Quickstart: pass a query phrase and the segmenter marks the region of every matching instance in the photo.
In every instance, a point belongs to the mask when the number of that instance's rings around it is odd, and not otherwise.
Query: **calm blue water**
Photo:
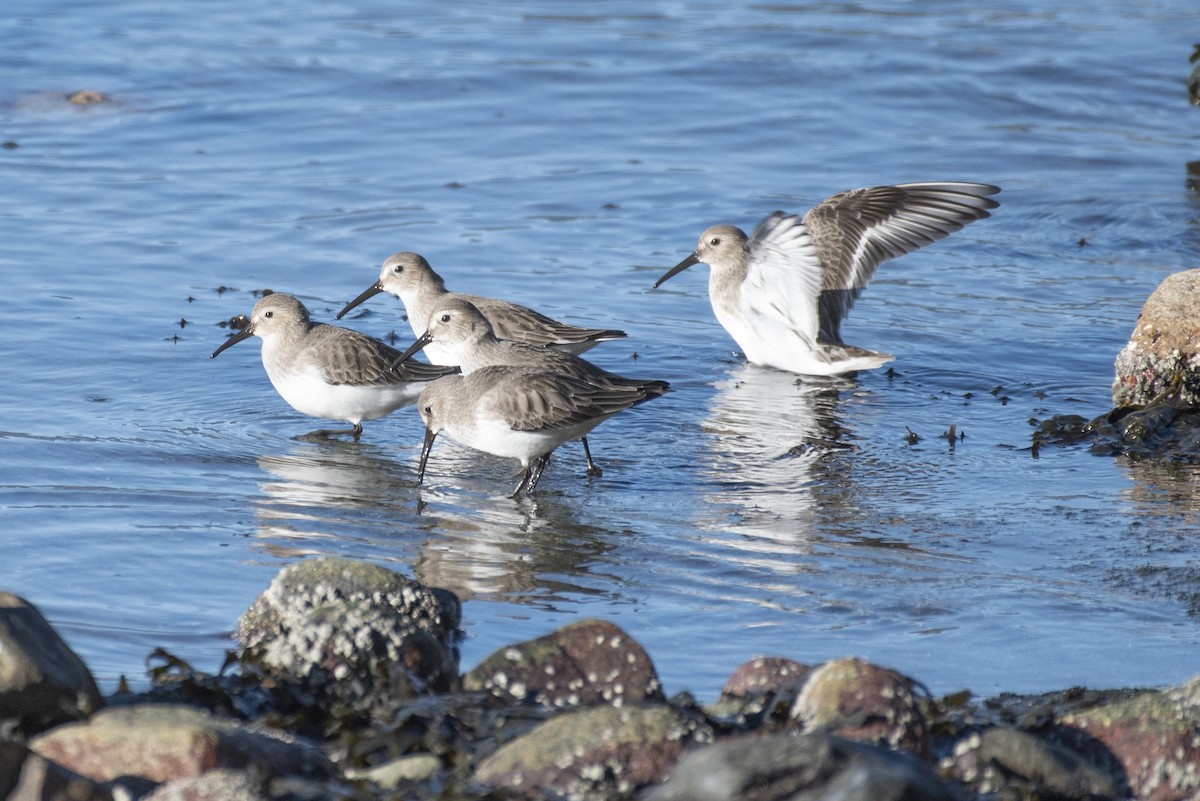
[[[1186,188],[1187,161],[1200,159],[1200,110],[1187,106],[1185,84],[1198,22],[1193,2],[870,3],[806,6],[695,2],[614,3],[584,14],[556,2],[427,3],[279,3],[11,0],[0,23],[0,262],[0,372],[0,585],[39,604],[110,691],[121,674],[143,682],[143,656],[160,645],[208,670],[219,664],[234,622],[282,565],[319,553],[371,559],[466,598],[465,668],[498,647],[591,615],[612,619],[647,646],[668,688],[712,699],[733,667],[760,653],[811,661],[855,654],[905,671],[939,692],[968,688],[978,693],[1174,683],[1196,673],[1200,619],[1187,613],[1200,558],[1196,468],[1125,463],[1066,448],[1029,456],[1030,418],[1105,410],[1114,361],[1146,297],[1166,274],[1198,265],[1200,200]],[[361,444],[294,440],[322,423],[291,412],[268,385],[254,340],[209,360],[226,332],[217,323],[250,310],[256,289],[294,292],[324,321],[375,279],[380,261],[397,249],[423,252],[455,289],[518,299],[565,320],[627,329],[630,339],[592,352],[608,369],[669,380],[677,391],[598,428],[592,446],[606,476],[587,483],[578,447],[564,447],[533,501],[507,500],[515,466],[439,442],[424,489],[414,483],[422,427],[411,409],[369,425]],[[936,179],[982,180],[1005,188],[995,217],[883,268],[843,329],[848,342],[897,354],[893,377],[879,370],[850,381],[797,384],[792,376],[747,366],[708,309],[704,267],[647,290],[715,221],[749,226],[775,208],[801,212],[835,191],[876,183]],[[344,322],[378,336],[410,337],[396,300],[381,296]],[[60,98],[80,88],[106,92],[113,102],[74,108]],[[952,446],[938,436],[952,425],[966,437]]]

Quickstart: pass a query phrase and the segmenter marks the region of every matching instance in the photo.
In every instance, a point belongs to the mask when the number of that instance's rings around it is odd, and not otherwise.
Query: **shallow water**
[[[108,3],[98,6],[18,0],[0,22],[0,173],[4,224],[0,428],[0,586],[39,604],[110,691],[121,674],[143,682],[144,656],[159,645],[208,670],[219,665],[234,622],[282,565],[318,553],[369,559],[460,593],[466,601],[465,668],[500,646],[591,615],[616,621],[647,647],[668,689],[712,698],[735,665],[764,652],[812,662],[853,653],[902,670],[940,692],[966,687],[978,693],[1173,683],[1193,675],[1197,650],[1198,468],[1098,458],[1082,447],[1029,451],[1032,419],[1105,410],[1114,361],[1145,298],[1166,274],[1197,265],[1200,200],[1187,187],[1187,163],[1200,157],[1200,110],[1187,106],[1185,86],[1196,18],[1190,2],[1004,4],[1003,8],[944,2],[802,6],[684,2],[612,4],[601,14],[563,13],[560,3],[425,4],[397,16],[391,3]],[[564,447],[533,499],[508,500],[515,466],[438,441],[423,489],[414,482],[422,426],[410,409],[368,425],[361,444],[296,439],[323,424],[292,412],[269,387],[253,340],[210,360],[230,317],[250,311],[257,289],[294,292],[324,321],[373,281],[389,252],[422,251],[455,289],[518,299],[567,321],[624,328],[631,336],[589,354],[609,370],[670,380],[675,392],[606,423],[591,438],[605,476],[587,482],[578,446]],[[834,191],[876,183],[936,179],[981,180],[1003,186],[997,214],[930,248],[884,266],[842,330],[849,342],[896,354],[892,369],[812,383],[746,364],[710,313],[703,266],[648,291],[714,221],[749,226],[775,208],[801,212]],[[342,322],[375,335],[412,339],[397,302],[380,296]],[[62,99],[77,88],[105,92],[112,101],[78,108]]]

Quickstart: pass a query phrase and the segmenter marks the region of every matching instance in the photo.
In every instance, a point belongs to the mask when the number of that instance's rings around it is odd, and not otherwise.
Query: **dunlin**
[[[462,298],[474,304],[491,324],[498,337],[537,346],[548,346],[570,353],[583,353],[601,342],[626,337],[626,333],[619,330],[582,328],[559,322],[527,307],[506,301],[447,291],[443,278],[434,271],[426,259],[416,253],[402,252],[388,257],[383,263],[379,279],[370,287],[346,305],[336,316],[339,320],[349,311],[373,296],[386,292],[394,295],[402,301],[415,336],[426,330],[430,313],[435,305],[448,298]],[[426,357],[436,364],[448,364],[440,347],[434,343],[425,348]]]
[[[605,370],[578,356],[548,348],[529,345],[498,338],[489,322],[476,306],[461,297],[448,297],[433,307],[428,327],[400,357],[401,364],[422,348],[437,343],[448,364],[460,366],[465,375],[486,367],[505,365],[527,367],[568,376],[610,389],[638,393],[663,394],[670,386],[664,381],[626,378]],[[585,453],[588,475],[601,476],[603,472],[592,459],[586,436],[581,438]]]
[[[311,436],[351,435],[357,440],[362,432],[362,421],[379,418],[416,401],[423,388],[431,381],[459,371],[456,367],[431,366],[420,362],[406,362],[399,371],[390,368],[402,353],[377,340],[350,329],[312,322],[307,309],[296,297],[272,292],[256,302],[247,326],[224,342],[212,354],[213,359],[227,348],[252,336],[263,339],[261,353],[263,365],[272,384],[285,401],[297,411],[309,416],[344,421],[354,425],[350,430],[317,430]]]
[[[563,442],[584,437],[598,425],[615,414],[658,396],[660,392],[635,390],[599,385],[567,375],[525,366],[489,366],[461,376],[450,376],[430,383],[422,392],[417,407],[427,428],[418,469],[418,482],[422,481],[434,438],[443,430],[460,443],[491,454],[519,459],[524,472],[512,495],[534,491],[554,449]]]
[[[666,273],[653,285],[657,287],[689,266],[702,262],[710,265],[709,296],[716,317],[742,349],[750,362],[800,374],[831,375],[878,367],[895,357],[843,343],[839,326],[881,263],[936,241],[974,221],[990,216],[988,211],[1000,205],[988,196],[1001,191],[993,185],[959,182],[923,182],[852,190],[835,194],[810,210],[803,218],[776,212],[761,221],[750,236],[732,225],[711,226],[701,236],[696,251]]]

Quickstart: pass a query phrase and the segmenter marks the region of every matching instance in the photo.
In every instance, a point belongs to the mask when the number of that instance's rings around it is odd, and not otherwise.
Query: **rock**
[[[1200,794],[1200,677],[1181,687],[1166,691],[1147,691],[1107,703],[1057,716],[1058,734],[1077,750],[1099,762],[1111,755],[1123,768],[1128,785],[1139,801],[1170,801],[1195,798]]]
[[[214,769],[199,775],[180,778],[160,785],[147,795],[143,796],[139,801],[269,801],[273,798],[262,778],[244,771],[227,769]]]
[[[681,752],[689,745],[711,742],[712,734],[706,723],[699,722],[666,705],[641,706],[598,706],[561,713],[502,746],[478,765],[473,778],[486,786],[505,788],[525,797],[559,796],[574,801],[625,797],[643,786],[662,780]]]
[[[353,780],[366,779],[386,789],[395,789],[404,782],[425,781],[437,774],[442,768],[441,759],[431,754],[413,754],[397,758],[375,767],[364,769],[348,769],[345,773],[347,779]]]
[[[16,743],[0,740],[0,798],[17,801],[112,801],[112,795],[108,789]]]
[[[461,622],[461,606],[455,594],[436,588],[429,588],[398,573],[370,563],[333,557],[315,557],[285,567],[238,622],[238,637],[244,647],[253,647],[276,636],[277,629],[298,609],[367,601],[396,610],[444,640],[455,635]]]
[[[1022,797],[1047,797],[1063,799],[1112,799],[1128,797],[1128,791],[1115,775],[1092,764],[1075,752],[1036,735],[1016,729],[1000,727],[974,733],[956,744],[952,756],[942,761],[943,775],[950,775],[971,786],[981,795],[1007,794]]]
[[[642,796],[647,801],[820,801],[831,799],[842,801],[957,801],[957,796],[924,764],[914,757],[880,747],[846,740],[824,733],[807,734],[777,734],[764,737],[742,736],[696,750],[681,759],[671,779]]]
[[[916,683],[899,673],[853,658],[829,661],[813,670],[791,710],[791,717],[802,722],[805,731],[828,731],[848,739],[879,744],[920,754],[925,751],[927,695],[916,693]]]
[[[1197,405],[1200,401],[1200,278],[1200,270],[1188,270],[1168,276],[1151,295],[1144,304],[1129,341],[1116,358],[1112,397],[1115,406],[1145,405],[1164,393],[1174,396],[1182,405]]]
[[[602,620],[588,619],[561,628],[544,637],[503,648],[490,655],[463,677],[463,688],[470,691],[486,691],[509,702],[520,703],[532,702],[552,709],[603,704],[623,705],[663,699],[661,686],[650,658],[638,643],[613,624]]]
[[[301,775],[321,777],[332,775],[332,767],[319,748],[279,733],[253,730],[231,720],[217,718],[199,709],[185,706],[144,704],[125,707],[113,707],[97,713],[88,722],[63,725],[33,739],[31,749],[99,783],[132,776],[156,783],[194,776],[215,768],[254,768],[268,775]]]
[[[96,683],[86,665],[65,643],[36,607],[14,594],[0,591],[0,719],[16,720],[24,731],[35,732],[63,722],[84,718],[103,705]]]
[[[457,654],[451,642],[462,617],[459,602],[452,593],[424,586],[387,569],[363,562],[334,558],[312,558],[283,569],[239,621],[238,632],[244,661],[267,671],[338,696],[352,703],[364,702],[378,696],[409,697],[422,690],[449,690],[458,675]]]
[[[725,683],[721,695],[721,701],[744,698],[759,694],[797,688],[802,685],[811,672],[812,668],[800,662],[780,657],[758,657],[738,667]]]

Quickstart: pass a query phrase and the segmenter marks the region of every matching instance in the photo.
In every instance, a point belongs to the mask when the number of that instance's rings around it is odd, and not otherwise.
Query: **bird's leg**
[[[336,436],[351,435],[354,441],[358,442],[363,430],[361,423],[356,423],[352,429],[339,430],[326,429],[322,429],[311,432],[306,437],[323,438],[328,438]]]
[[[520,496],[522,492],[526,490],[530,479],[533,468],[532,464],[525,467],[521,474],[519,482],[514,490],[509,497],[512,498],[516,498]]]
[[[593,461],[588,444],[587,436],[581,438],[587,464],[587,469],[586,474],[590,477],[599,477],[603,475],[602,469]]]
[[[550,453],[546,453],[538,458],[532,467],[533,471],[532,477],[527,490],[530,494],[534,491],[544,471],[550,460]]]
[[[534,460],[523,470],[520,481],[513,493],[509,496],[514,498],[520,495],[523,491],[528,494],[532,494],[544,471],[550,459],[550,454],[546,453]]]

